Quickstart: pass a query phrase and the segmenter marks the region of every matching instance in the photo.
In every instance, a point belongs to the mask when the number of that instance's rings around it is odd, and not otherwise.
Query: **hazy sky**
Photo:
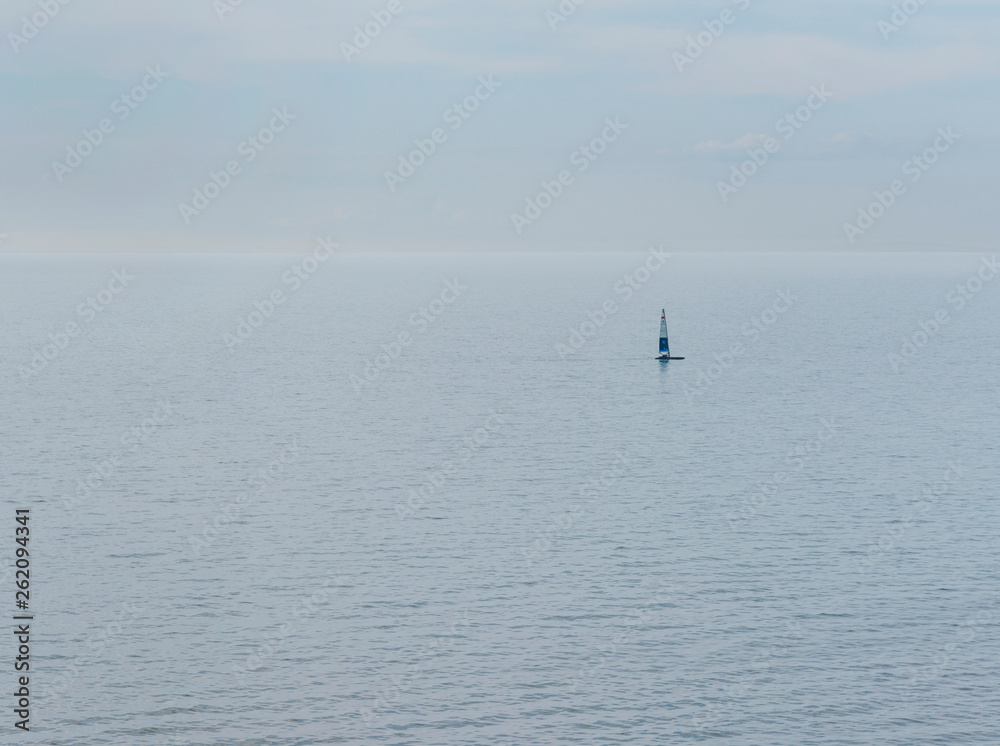
[[[318,236],[331,236],[345,250],[642,250],[656,244],[676,250],[757,249],[978,249],[995,247],[998,226],[1000,6],[995,0],[896,3],[876,0],[721,0],[717,2],[524,0],[327,2],[303,0],[5,0],[0,12],[3,146],[0,178],[2,250],[308,250]],[[555,196],[529,208],[546,183]],[[376,37],[357,36],[367,23]]]

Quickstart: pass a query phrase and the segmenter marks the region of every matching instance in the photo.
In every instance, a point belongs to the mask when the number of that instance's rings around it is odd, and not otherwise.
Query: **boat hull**
[[[686,358],[682,357],[661,356],[656,358],[658,360],[686,360],[684,359]]]

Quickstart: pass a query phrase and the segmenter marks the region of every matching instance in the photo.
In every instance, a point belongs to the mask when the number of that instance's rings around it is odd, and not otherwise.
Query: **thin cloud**
[[[722,151],[737,150],[761,146],[769,136],[764,134],[753,134],[749,133],[730,143],[725,143],[714,140],[704,142],[696,144],[693,148],[694,152],[709,154]]]

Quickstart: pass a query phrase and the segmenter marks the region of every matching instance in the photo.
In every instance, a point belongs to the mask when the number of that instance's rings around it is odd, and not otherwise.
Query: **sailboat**
[[[663,309],[660,328],[660,340],[659,345],[660,355],[656,360],[684,360],[684,357],[673,357],[670,355],[668,333],[665,315],[665,309]]]

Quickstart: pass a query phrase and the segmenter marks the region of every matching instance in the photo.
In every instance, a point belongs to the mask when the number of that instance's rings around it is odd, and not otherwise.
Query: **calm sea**
[[[13,610],[13,508],[31,508],[32,731],[17,742],[69,745],[222,744],[995,744],[1000,742],[999,284],[978,255],[663,255],[317,256],[296,256],[0,257],[0,465],[5,503],[4,586]],[[659,317],[665,307],[676,362],[656,362]],[[4,663],[3,692],[13,692],[13,666]],[[14,734],[11,696],[0,728]]]

